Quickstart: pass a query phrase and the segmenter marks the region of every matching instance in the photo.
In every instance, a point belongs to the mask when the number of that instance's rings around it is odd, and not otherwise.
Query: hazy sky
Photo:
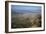
[[[30,13],[31,12],[41,12],[41,6],[29,6],[17,5],[11,5],[11,10],[15,12],[25,13],[29,13],[28,12]]]

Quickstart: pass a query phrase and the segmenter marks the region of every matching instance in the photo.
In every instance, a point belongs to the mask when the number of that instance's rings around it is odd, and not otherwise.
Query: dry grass
[[[19,16],[18,14],[17,16],[13,16],[12,19],[12,28],[24,28],[35,27],[41,27],[41,15],[26,15],[28,16],[24,15],[25,16],[21,15]]]

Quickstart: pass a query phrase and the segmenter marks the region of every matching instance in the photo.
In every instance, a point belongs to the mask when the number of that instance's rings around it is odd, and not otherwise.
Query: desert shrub
[[[25,16],[24,17],[20,16],[18,16],[12,17],[12,28],[23,28],[34,27],[41,27],[41,15],[36,15],[38,16],[32,17],[30,15],[30,19],[29,17],[24,18]]]
[[[32,22],[32,27],[41,27],[41,17],[42,16],[38,15],[37,16],[33,18],[31,22]]]

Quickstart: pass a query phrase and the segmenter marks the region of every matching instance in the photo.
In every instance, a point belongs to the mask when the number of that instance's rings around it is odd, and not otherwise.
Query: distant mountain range
[[[36,13],[40,14],[42,12],[38,12],[28,11],[30,12],[26,11],[28,12],[24,11],[26,12],[21,11],[21,12],[12,11],[12,14],[25,14],[32,13]]]

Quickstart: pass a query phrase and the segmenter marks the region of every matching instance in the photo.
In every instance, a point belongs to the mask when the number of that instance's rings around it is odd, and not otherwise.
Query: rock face
[[[41,15],[40,14],[32,13],[33,14],[30,13],[28,14],[21,14],[23,15],[20,14],[12,16],[12,28],[26,28],[33,27],[31,28],[36,27],[41,27]]]

